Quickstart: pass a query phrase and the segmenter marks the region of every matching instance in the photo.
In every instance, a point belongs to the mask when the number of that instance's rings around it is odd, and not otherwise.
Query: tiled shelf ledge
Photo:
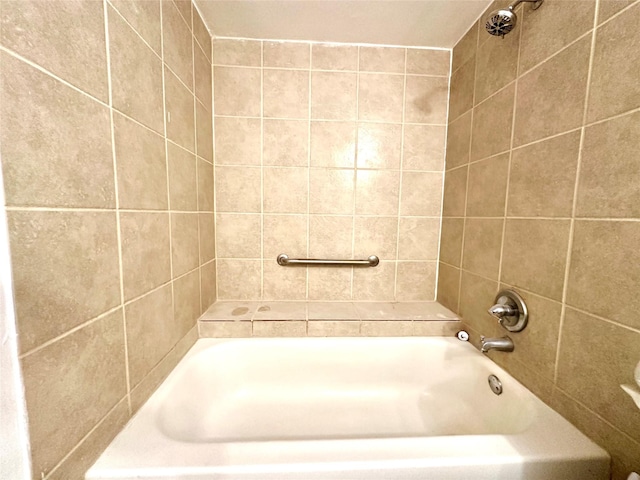
[[[452,335],[461,327],[460,319],[456,314],[436,302],[265,302],[221,301],[213,304],[199,319],[199,336],[205,338],[232,337],[353,336],[433,336]]]

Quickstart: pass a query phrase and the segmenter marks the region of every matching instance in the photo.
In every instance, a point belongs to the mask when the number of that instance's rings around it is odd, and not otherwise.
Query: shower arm
[[[508,6],[509,10],[514,11],[520,3],[526,2],[535,4],[531,7],[535,10],[540,7],[544,0],[515,0],[515,2]]]

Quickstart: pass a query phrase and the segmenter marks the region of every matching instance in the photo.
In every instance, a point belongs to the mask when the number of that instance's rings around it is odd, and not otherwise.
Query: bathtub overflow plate
[[[503,392],[503,389],[502,384],[498,377],[494,375],[490,375],[488,378],[488,382],[491,389],[494,394],[499,395]]]

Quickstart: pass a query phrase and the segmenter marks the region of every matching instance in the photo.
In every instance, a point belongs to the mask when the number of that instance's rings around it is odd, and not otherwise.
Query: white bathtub
[[[471,345],[447,337],[413,338],[389,338],[201,339],[86,474],[86,479],[169,479],[274,480],[477,479],[604,480],[609,478],[609,456]],[[487,378],[492,373],[501,379],[504,391],[499,397],[489,389]]]

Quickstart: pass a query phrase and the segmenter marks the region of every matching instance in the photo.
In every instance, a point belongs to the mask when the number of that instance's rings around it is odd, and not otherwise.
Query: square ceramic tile
[[[309,176],[310,184],[309,213],[328,214],[353,214],[354,208],[354,198],[355,176],[353,170],[339,169],[310,169]]]
[[[398,209],[399,184],[400,176],[398,171],[388,170],[358,170],[356,182],[356,214],[377,215],[397,215]],[[384,191],[384,195],[380,194]]]
[[[215,160],[217,165],[252,165],[259,166],[261,162],[261,120],[259,119],[228,117],[215,117],[215,147],[216,155]]]
[[[400,167],[402,144],[402,130],[401,125],[387,124],[359,123],[358,128],[357,151],[357,168],[364,168],[387,169],[396,169]]]
[[[354,168],[356,153],[356,122],[311,121],[311,147],[310,164],[314,167],[329,167]]]
[[[273,213],[305,213],[307,210],[307,204],[309,191],[308,180],[308,172],[306,168],[297,167],[291,168],[266,167],[263,169],[264,181],[264,196],[263,200],[264,212]]]
[[[242,214],[220,213],[216,215],[216,248],[218,258],[261,258],[261,219],[259,214]]]
[[[278,118],[289,118],[293,119],[298,118],[308,118],[309,112],[309,71],[270,69],[263,71],[263,113],[264,117]]]
[[[263,298],[266,300],[303,300],[306,298],[307,282],[307,268],[303,266],[279,266],[274,258],[270,258],[263,261]]]
[[[437,171],[442,171],[444,166],[445,148],[445,139],[446,127],[442,126],[416,125],[404,125],[403,158],[402,167],[406,170]]]
[[[404,82],[404,77],[399,75],[371,74],[360,74],[359,79],[358,108],[359,120],[370,121],[377,121],[398,123],[402,122]]]
[[[253,300],[261,297],[262,260],[237,259],[217,259],[218,268],[217,271],[218,299],[223,300]]]
[[[447,121],[447,107],[449,83],[448,78],[444,77],[437,77],[417,76],[407,75],[406,80],[406,90],[404,119],[406,122],[444,125]]]
[[[307,121],[299,120],[287,120],[263,119],[263,165],[268,166],[307,166],[309,162],[309,125]],[[311,143],[313,146],[313,136]]]
[[[442,173],[404,172],[402,176],[400,211],[400,215],[415,216],[439,216],[441,211],[442,197]]]
[[[313,258],[322,258],[347,259],[351,258],[353,230],[353,221],[351,216],[334,216],[310,215],[309,236],[309,256]]]
[[[440,237],[440,218],[410,217],[400,217],[399,221],[398,242],[398,260],[437,260],[438,256],[438,248]]]
[[[258,68],[244,68],[216,66],[214,69],[214,97],[215,111],[216,115],[243,116],[251,116],[256,117],[261,115],[261,70]]]
[[[311,118],[316,119],[355,120],[357,109],[357,75],[354,73],[330,72],[323,72],[313,71],[311,79]]]
[[[216,166],[215,172],[216,207],[218,212],[261,213],[261,169],[249,167],[234,167]]]

